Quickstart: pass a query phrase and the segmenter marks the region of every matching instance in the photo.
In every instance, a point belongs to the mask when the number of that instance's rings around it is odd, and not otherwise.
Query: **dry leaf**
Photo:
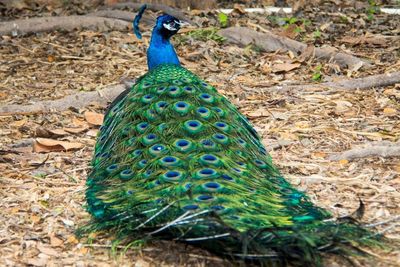
[[[263,74],[267,74],[271,73],[272,69],[271,68],[268,64],[265,64],[264,66],[263,64],[262,71]]]
[[[40,153],[44,152],[44,153],[48,152],[61,151],[66,151],[74,149],[79,149],[85,146],[81,143],[75,142],[61,141],[52,139],[44,138],[36,138],[34,143],[33,146],[33,151],[36,152]]]
[[[80,253],[82,254],[86,254],[90,251],[89,250],[87,247],[81,247],[79,250]]]
[[[318,158],[322,159],[326,158],[327,154],[323,152],[315,152],[311,154],[316,158]]]
[[[242,5],[236,4],[234,4],[233,9],[234,7],[234,11],[235,11],[242,15],[245,14],[246,14],[246,12],[244,8],[243,9]]]
[[[17,128],[22,126],[27,122],[27,118],[25,118],[23,119],[18,121],[14,121],[12,124],[11,122],[11,126],[16,127],[17,127]]]
[[[47,59],[49,63],[51,63],[55,61],[55,57],[52,55],[48,55]]]
[[[82,127],[89,128],[89,126],[87,122],[83,119],[75,117],[73,117],[72,122],[72,127],[75,128],[80,128]]]
[[[63,129],[65,131],[69,133],[78,134],[83,132],[87,130],[89,128],[87,127],[79,127],[73,128],[67,127]]]
[[[68,135],[68,133],[62,129],[56,129],[52,130],[49,130],[50,133],[57,136],[63,136]]]
[[[8,96],[8,94],[4,92],[0,92],[0,100],[3,100],[7,98]]]
[[[89,123],[93,125],[102,125],[104,117],[104,115],[102,114],[88,111],[84,113],[85,120]]]
[[[346,165],[350,162],[346,159],[342,159],[337,162],[342,165]]]
[[[348,111],[353,105],[349,101],[341,100],[338,100],[334,101],[336,105],[335,110],[338,113],[342,113]]]
[[[62,242],[64,241],[56,237],[54,233],[51,233],[50,236],[50,243],[52,247],[58,247],[62,246],[64,242]]]
[[[77,238],[73,235],[72,235],[68,237],[66,242],[69,243],[74,244],[78,244],[79,242]]]
[[[383,112],[386,116],[387,115],[391,116],[396,114],[397,112],[397,110],[393,108],[384,108]]]
[[[37,246],[37,248],[40,252],[50,256],[54,256],[55,257],[59,255],[59,253],[55,250],[49,247],[39,243]]]
[[[292,133],[285,132],[281,132],[280,134],[279,132],[280,139],[287,140],[291,140],[296,141],[298,140],[298,136]]]
[[[37,223],[40,222],[41,218],[38,216],[33,214],[33,215],[30,216],[30,218],[33,223]]]
[[[300,67],[302,65],[299,63],[282,63],[280,64],[274,64],[272,67],[272,71],[275,72],[287,72]]]
[[[93,130],[89,130],[86,134],[87,136],[96,137],[97,137],[99,131],[96,129],[91,129]]]

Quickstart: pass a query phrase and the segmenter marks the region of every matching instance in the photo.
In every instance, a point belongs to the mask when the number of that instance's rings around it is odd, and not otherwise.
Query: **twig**
[[[389,223],[395,221],[400,220],[400,215],[398,215],[394,217],[380,222],[364,225],[366,227],[374,227]]]
[[[218,32],[222,36],[227,38],[231,42],[240,44],[246,46],[250,44],[253,44],[261,48],[266,51],[271,52],[279,50],[290,51],[297,53],[302,53],[307,49],[307,45],[303,43],[296,41],[286,37],[279,36],[269,32],[261,33],[251,29],[243,27],[230,27],[232,28],[223,29]],[[339,64],[342,67],[347,67],[351,69],[356,67],[360,68],[361,66],[366,67],[372,66],[366,61],[345,53],[339,51],[332,47],[325,47],[323,48],[314,48],[313,54],[318,58],[326,60],[332,60]]]
[[[371,144],[365,147],[361,148],[355,148],[329,157],[330,160],[336,160],[345,159],[350,160],[358,158],[375,157],[391,157],[400,156],[400,142],[394,143],[388,142],[380,143],[371,145]]]

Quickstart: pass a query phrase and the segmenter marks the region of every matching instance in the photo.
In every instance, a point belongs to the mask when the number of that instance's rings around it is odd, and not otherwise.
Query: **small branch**
[[[0,35],[12,35],[14,36],[23,35],[31,33],[45,32],[59,30],[63,30],[70,31],[81,28],[90,29],[94,29],[102,31],[114,30],[123,31],[127,30],[130,26],[132,24],[119,19],[91,16],[80,16],[74,15],[72,16],[48,17],[33,18],[14,20],[15,21],[0,22]]]
[[[395,143],[387,142],[384,142],[376,144],[371,145],[361,148],[355,148],[329,157],[329,160],[338,160],[343,159],[352,160],[357,158],[376,157],[393,157],[400,156],[400,142]]]
[[[233,27],[221,30],[218,33],[232,42],[246,46],[250,44],[254,44],[268,52],[273,52],[278,50],[291,51],[295,53],[303,53],[307,48],[306,44],[296,41],[286,37],[279,36],[269,32],[261,33],[251,29],[243,27]],[[317,57],[328,61],[333,60],[342,67],[352,68],[356,67],[360,68],[360,66],[369,67],[372,65],[366,61],[345,53],[339,52],[336,48],[330,47],[326,47],[322,48],[314,48],[313,54]]]

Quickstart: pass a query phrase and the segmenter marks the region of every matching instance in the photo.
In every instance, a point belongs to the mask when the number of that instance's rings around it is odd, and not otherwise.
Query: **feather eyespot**
[[[178,181],[183,177],[183,173],[179,171],[171,170],[166,172],[162,175],[162,178],[167,181]]]
[[[222,187],[221,186],[219,183],[215,182],[208,182],[202,185],[202,187],[208,191],[213,192],[218,190]]]
[[[190,104],[186,103],[188,102],[183,101],[179,101],[174,104],[174,110],[179,114],[182,116],[187,114],[189,112],[190,108]]]
[[[218,107],[214,107],[212,108],[220,117],[224,117],[225,113],[225,111]]]
[[[225,209],[226,208],[221,205],[215,205],[210,207],[212,208],[210,209],[217,211],[221,211]]]
[[[212,136],[215,141],[221,144],[225,144],[224,145],[229,143],[229,139],[226,135],[218,133],[216,134],[215,134]]]
[[[143,168],[147,165],[147,161],[148,160],[144,159],[140,161],[139,162],[138,164],[139,168]]]
[[[214,101],[214,96],[211,95],[206,93],[201,93],[199,96],[200,100],[201,100],[207,103],[213,103]]]
[[[147,122],[143,122],[139,123],[136,127],[136,130],[140,133],[146,132],[145,131],[149,125]]]
[[[135,158],[141,155],[143,151],[141,149],[137,149],[133,151],[132,156]]]
[[[229,132],[230,130],[230,126],[227,124],[223,122],[218,122],[214,123],[214,126],[221,130],[225,132]]]
[[[184,128],[188,133],[192,134],[196,134],[202,131],[203,127],[203,125],[200,121],[196,120],[189,120],[184,123]]]
[[[195,210],[199,208],[199,207],[198,205],[190,204],[192,205],[187,205],[182,207],[182,209],[186,211]]]
[[[255,165],[262,169],[267,168],[268,165],[263,161],[261,160],[258,159],[254,160]]]
[[[154,97],[153,95],[147,94],[148,95],[144,95],[141,99],[142,103],[148,103],[152,102],[152,101]]]
[[[156,144],[151,147],[150,146],[149,153],[153,156],[157,156],[166,152],[167,150],[165,146],[161,144]]]
[[[193,150],[195,146],[194,145],[191,141],[184,139],[179,139],[174,142],[174,146],[179,152],[186,153],[192,151],[192,148]]]
[[[114,172],[118,167],[118,165],[117,164],[113,164],[109,166],[106,168],[106,170],[109,174],[110,173]]]
[[[197,197],[197,200],[206,202],[207,201],[211,201],[215,198],[213,196],[207,195],[201,195]]]
[[[197,171],[196,172],[194,175],[195,178],[200,179],[207,178],[207,179],[211,178],[215,178],[219,176],[218,175],[217,171],[211,168],[205,168]]]
[[[184,89],[185,92],[189,93],[193,93],[194,91],[194,89],[193,88],[189,86],[185,86]]]
[[[166,87],[159,87],[158,89],[157,87],[157,92],[158,94],[162,94],[164,91],[165,93]]]
[[[226,174],[222,174],[221,177],[225,180],[230,181],[234,181],[234,179],[228,175]]]
[[[205,107],[199,107],[196,111],[198,115],[202,118],[207,119],[211,117],[211,113],[209,109]]]
[[[175,97],[179,96],[180,94],[181,96],[182,91],[179,87],[173,86],[172,86],[168,88],[168,92],[170,96]]]
[[[206,154],[200,157],[200,162],[204,164],[205,165],[212,165],[217,166],[221,165],[221,162],[219,158],[211,154]]]
[[[120,172],[120,179],[123,180],[127,180],[131,179],[134,175],[133,171],[130,169],[125,169],[127,170],[122,170],[124,171]]]

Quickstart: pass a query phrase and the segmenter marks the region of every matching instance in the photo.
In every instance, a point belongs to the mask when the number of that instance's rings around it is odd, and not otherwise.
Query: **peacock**
[[[131,88],[120,95],[110,106],[100,129],[92,162],[92,170],[87,179],[86,199],[88,212],[92,215],[92,220],[83,228],[82,232],[112,232],[117,243],[123,241],[132,244],[136,242],[165,239],[188,243],[204,248],[216,254],[246,262],[247,261],[276,265],[323,266],[323,255],[329,253],[344,256],[367,254],[360,247],[382,247],[383,237],[367,230],[350,217],[339,220],[333,218],[329,212],[314,205],[306,195],[292,186],[275,167],[259,136],[251,124],[228,99],[218,93],[215,88],[182,66],[169,39],[179,31],[184,22],[168,14],[157,17],[147,52],[148,72],[139,78]],[[145,8],[143,5],[134,22],[135,33],[141,38],[138,25]]]

